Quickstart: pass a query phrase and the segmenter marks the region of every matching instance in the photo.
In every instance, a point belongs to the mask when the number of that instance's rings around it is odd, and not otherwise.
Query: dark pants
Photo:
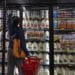
[[[14,58],[12,53],[12,49],[9,49],[8,52],[8,68],[7,75],[14,75],[14,71],[15,65],[17,66],[19,71],[19,75],[23,75],[23,73],[20,65],[23,61],[23,59],[18,59]]]

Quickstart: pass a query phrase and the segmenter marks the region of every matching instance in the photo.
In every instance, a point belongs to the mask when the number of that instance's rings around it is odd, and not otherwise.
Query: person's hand
[[[27,58],[29,57],[25,57],[25,60],[29,59]]]

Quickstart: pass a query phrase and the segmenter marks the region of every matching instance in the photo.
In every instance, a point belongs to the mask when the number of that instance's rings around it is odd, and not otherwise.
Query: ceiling
[[[49,3],[51,1],[47,0],[6,0],[7,4],[21,4],[34,3]],[[4,1],[5,0],[0,0],[0,3]]]
[[[30,4],[37,3],[35,4],[40,3],[44,4],[42,3],[48,3],[48,4],[52,2],[50,1],[52,1],[56,3],[75,3],[75,0],[6,0],[7,4],[25,4],[32,3]],[[3,3],[4,0],[0,0],[0,3]]]
[[[75,0],[57,0],[57,3],[75,3]]]

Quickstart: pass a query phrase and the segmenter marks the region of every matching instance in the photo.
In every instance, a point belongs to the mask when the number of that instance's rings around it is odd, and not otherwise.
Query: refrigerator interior
[[[34,56],[40,57],[42,59],[42,63],[40,65],[40,69],[38,73],[38,75],[49,75],[50,71],[49,73],[49,62],[50,64],[49,59],[49,50],[50,52],[49,48],[50,50],[49,45],[49,16],[48,11],[49,13],[48,9],[41,8],[43,9],[37,8],[35,8],[31,9],[33,8],[26,9],[24,6],[23,8],[23,12],[22,16],[23,16],[22,26],[24,30],[26,43],[26,46],[31,55]],[[6,25],[5,40],[6,38],[5,43],[5,47],[6,51],[5,56],[5,74],[7,74],[7,70],[8,66],[7,64],[8,62],[7,58],[8,58],[7,56],[9,41],[10,40],[9,37],[7,25]],[[7,14],[6,17],[7,15],[6,21],[8,18],[8,14],[12,12],[13,16],[19,16],[20,18],[20,11],[15,9],[11,9],[13,10],[7,10]],[[0,36],[0,62],[2,62],[2,49],[1,51],[2,47],[1,40],[2,37]],[[0,28],[2,28],[2,15],[3,13],[0,9]],[[2,72],[2,68],[0,65],[0,75]],[[2,34],[2,29],[0,29],[0,34],[1,36]]]
[[[54,33],[54,66],[55,64],[54,70],[55,68],[54,73],[55,71],[54,75],[75,75],[75,8],[66,8],[54,7],[53,12],[53,19]]]
[[[22,17],[23,15],[23,20],[22,25],[23,23],[23,28],[25,31],[26,46],[26,47],[29,51],[32,56],[36,56],[40,57],[43,61],[41,64],[41,65],[38,75],[49,75],[49,48],[50,50],[49,45],[49,18],[48,13],[49,11],[47,9],[41,8],[42,9],[38,8],[31,8],[25,9],[27,8],[23,7],[23,13]]]

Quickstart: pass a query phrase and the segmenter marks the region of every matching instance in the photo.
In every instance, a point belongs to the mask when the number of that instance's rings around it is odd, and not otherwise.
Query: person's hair
[[[17,27],[20,22],[20,18],[17,16],[13,16],[12,18],[14,27]]]

